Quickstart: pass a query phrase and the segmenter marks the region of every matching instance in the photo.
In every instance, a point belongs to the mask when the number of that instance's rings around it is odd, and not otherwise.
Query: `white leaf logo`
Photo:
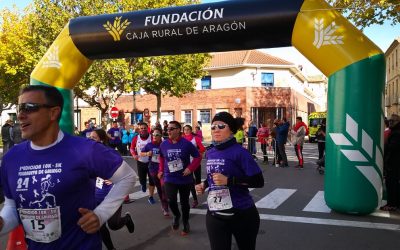
[[[54,46],[46,53],[45,58],[46,58],[44,62],[43,63],[42,67],[49,68],[56,68],[60,69],[62,65],[60,61],[59,60],[59,48],[58,46]]]
[[[375,146],[375,156],[374,153],[374,143],[372,139],[367,132],[361,129],[361,141],[359,141],[359,124],[348,114],[346,114],[346,134],[338,133],[331,133],[329,134],[336,146],[345,146],[347,149],[340,149],[340,151],[349,161],[354,162],[354,166],[361,172],[372,185],[376,191],[380,202],[381,199],[382,190],[382,183],[381,179],[383,164],[383,156],[381,151],[378,146]],[[350,140],[350,138],[354,140],[358,145],[354,145]],[[378,168],[379,172],[374,167],[374,157],[375,159],[375,163]]]
[[[333,34],[338,30],[339,26],[337,26],[335,22],[333,22],[325,28],[324,27],[324,19],[315,19],[314,25],[315,29],[315,38],[313,44],[317,49],[325,45],[329,45],[344,44],[343,41],[343,36],[338,36]]]

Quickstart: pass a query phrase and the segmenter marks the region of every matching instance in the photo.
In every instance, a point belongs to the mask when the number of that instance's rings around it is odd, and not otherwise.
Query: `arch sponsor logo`
[[[121,36],[124,31],[128,26],[131,22],[128,21],[128,19],[125,19],[125,20],[121,22],[122,16],[120,17],[115,17],[113,24],[111,24],[108,20],[106,24],[103,24],[103,27],[106,29],[116,42],[121,40]]]
[[[43,67],[48,68],[55,68],[60,69],[62,65],[59,59],[59,46],[56,45],[49,49],[49,50],[45,55],[45,59],[43,62]]]
[[[315,37],[313,44],[317,49],[318,49],[325,45],[329,45],[344,44],[343,41],[343,36],[335,35],[334,33],[339,29],[339,25],[338,27],[335,22],[333,22],[329,25],[326,27],[324,27],[324,20],[323,18],[321,19],[314,19]]]

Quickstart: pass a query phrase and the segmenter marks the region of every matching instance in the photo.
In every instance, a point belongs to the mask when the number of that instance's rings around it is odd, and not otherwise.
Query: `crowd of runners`
[[[171,230],[181,230],[181,235],[185,236],[190,233],[189,210],[198,205],[197,195],[202,195],[208,187],[208,212],[205,221],[212,249],[230,249],[233,235],[240,249],[255,249],[260,217],[247,188],[263,187],[264,183],[262,172],[249,151],[236,142],[234,135],[239,127],[237,121],[228,112],[221,112],[215,115],[211,124],[212,143],[207,150],[202,143],[201,133],[196,125],[196,134],[188,124],[182,128],[181,122],[173,121],[166,123],[165,129],[159,128],[149,129],[146,123],[139,123],[138,135],[133,138],[128,149],[137,162],[138,174],[125,162],[115,146],[115,140],[119,132],[114,126],[107,132],[98,128],[82,132],[83,136],[72,136],[61,131],[59,122],[62,115],[63,97],[55,87],[32,85],[21,90],[18,103],[18,119],[20,123],[22,136],[25,140],[11,148],[3,157],[1,163],[1,182],[5,198],[4,206],[0,213],[0,234],[11,233],[19,224],[23,226],[26,242],[29,249],[102,249],[102,240],[108,249],[115,249],[108,230],[118,230],[125,225],[130,233],[134,232],[135,226],[129,213],[121,215],[122,205],[127,196],[133,191],[135,180],[139,179],[142,191],[149,192],[148,203],[155,204],[154,190],[157,189],[164,216],[171,216]],[[201,167],[207,170],[206,180],[201,180]],[[201,161],[204,156],[206,160],[206,166],[201,166]],[[194,198],[192,204],[188,203],[191,192]]]

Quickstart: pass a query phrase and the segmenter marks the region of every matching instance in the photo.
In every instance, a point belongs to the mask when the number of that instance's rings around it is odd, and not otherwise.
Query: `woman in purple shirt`
[[[238,144],[233,136],[237,130],[237,123],[233,117],[228,112],[221,112],[216,114],[212,121],[211,129],[213,141],[213,147],[207,151],[207,178],[203,183],[196,185],[196,190],[200,195],[209,186],[209,191],[207,200],[208,206],[208,210],[206,218],[206,225],[212,250],[231,249],[232,235],[235,237],[239,249],[246,249],[251,250],[256,248],[256,239],[259,228],[260,220],[259,214],[251,197],[248,188],[256,188],[263,187],[264,183],[264,179],[261,170],[248,151]]]

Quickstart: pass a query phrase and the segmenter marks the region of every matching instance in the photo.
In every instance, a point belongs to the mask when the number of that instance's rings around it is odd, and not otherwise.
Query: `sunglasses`
[[[153,133],[152,135],[158,137],[162,135],[160,134],[155,134]]]
[[[211,130],[214,130],[218,127],[219,130],[221,130],[225,128],[226,128],[227,125],[225,124],[214,124],[212,125],[211,126]]]
[[[31,103],[20,103],[22,104],[18,104],[17,108],[17,112],[20,113],[33,113],[39,111],[40,108],[50,108],[54,107],[56,106],[47,104]]]
[[[170,127],[172,128],[167,128],[167,131],[171,131],[179,128],[174,127]]]

